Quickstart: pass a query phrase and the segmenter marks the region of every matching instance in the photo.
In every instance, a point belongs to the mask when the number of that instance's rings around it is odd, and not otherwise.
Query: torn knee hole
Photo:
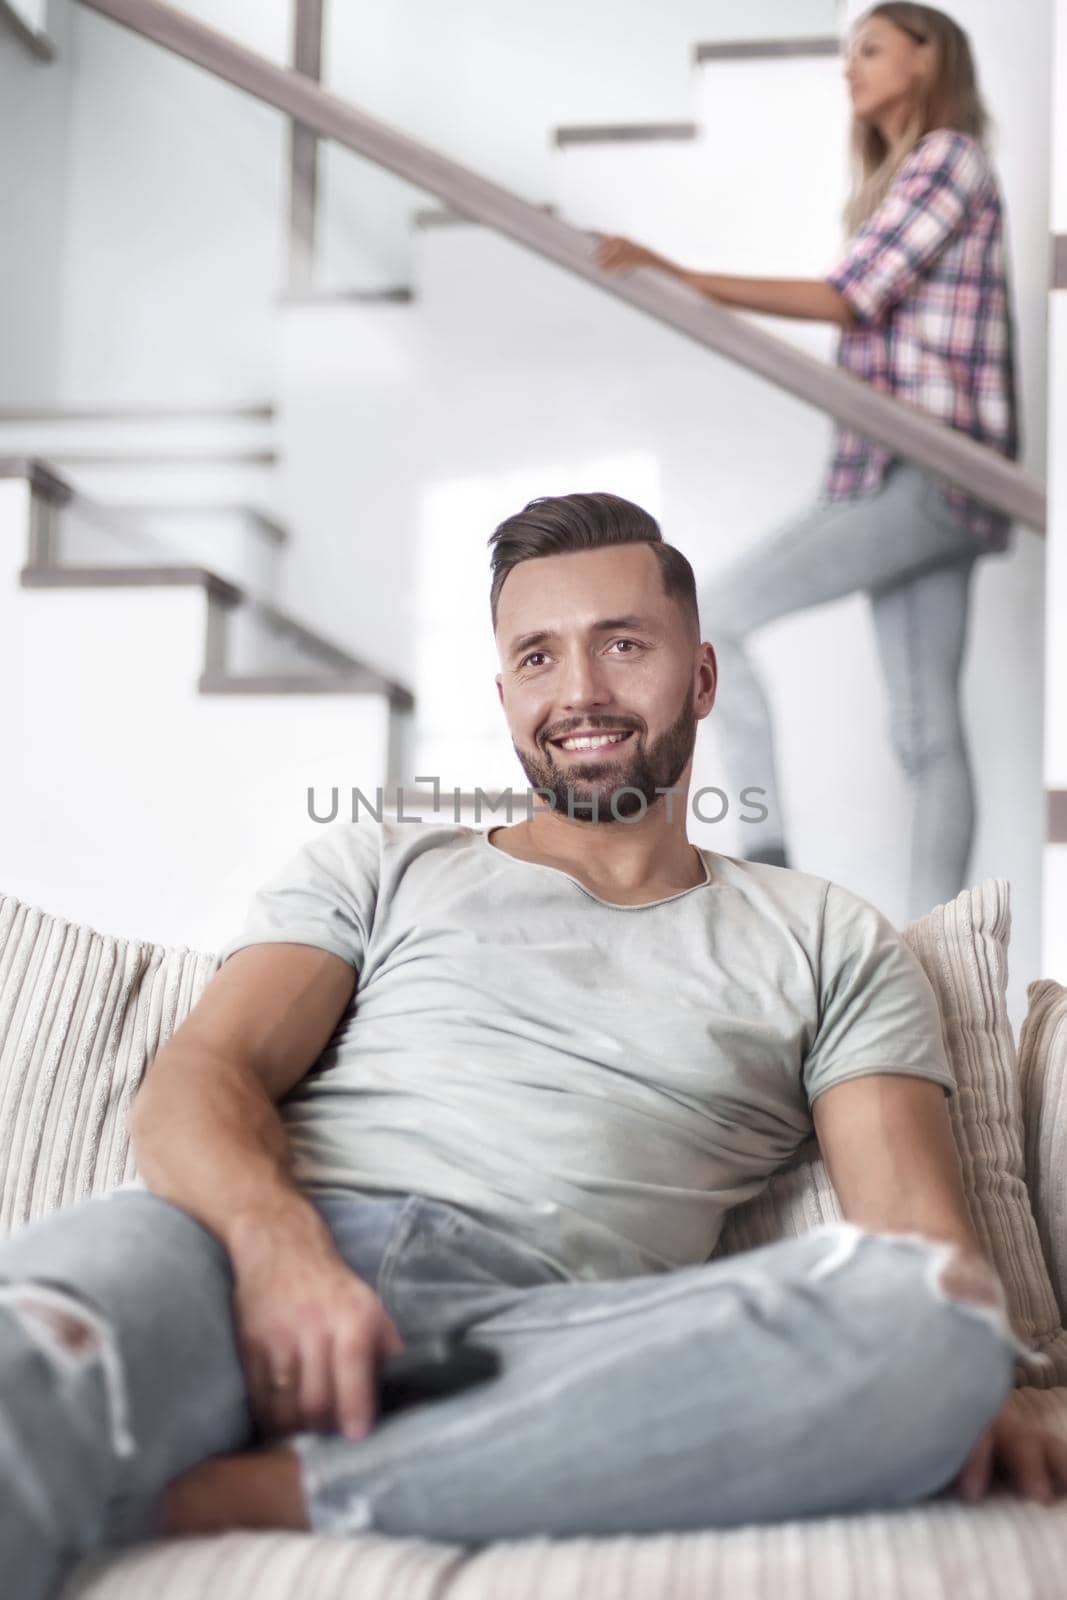
[[[23,1311],[40,1320],[54,1332],[65,1347],[77,1353],[86,1353],[99,1349],[100,1342],[96,1331],[86,1319],[59,1307],[53,1302],[43,1300],[28,1291],[12,1297],[10,1303],[15,1309]]]
[[[54,1367],[80,1380],[87,1373],[101,1372],[108,1399],[113,1449],[121,1458],[135,1455],[137,1446],[129,1425],[129,1403],[121,1354],[113,1328],[96,1307],[82,1303],[76,1295],[60,1287],[35,1281],[0,1284],[0,1305],[20,1316],[30,1338],[40,1349],[49,1353]]]
[[[992,1267],[981,1258],[956,1251],[945,1264],[938,1278],[939,1286],[952,1297],[959,1300],[1002,1309],[1004,1305],[1004,1296],[1000,1280]]]

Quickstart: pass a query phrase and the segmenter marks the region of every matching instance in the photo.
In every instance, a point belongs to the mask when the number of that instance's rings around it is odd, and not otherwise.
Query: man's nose
[[[576,652],[564,662],[560,686],[562,703],[566,709],[579,709],[606,703],[610,698],[610,692],[599,660],[583,652]]]

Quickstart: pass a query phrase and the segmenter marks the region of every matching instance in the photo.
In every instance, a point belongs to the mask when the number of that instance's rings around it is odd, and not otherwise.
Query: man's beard
[[[694,692],[690,684],[681,712],[672,725],[646,750],[636,729],[619,749],[619,755],[600,756],[588,761],[571,761],[564,770],[542,753],[524,752],[513,740],[513,747],[531,787],[554,797],[553,810],[575,820],[607,822],[624,821],[640,816],[662,796],[659,792],[673,788],[691,758],[695,744],[697,724],[694,714]]]

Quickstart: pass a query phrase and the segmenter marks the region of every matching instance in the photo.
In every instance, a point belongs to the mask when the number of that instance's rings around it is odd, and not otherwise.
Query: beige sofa
[[[67,1584],[64,1600],[292,1600],[520,1600],[727,1600],[771,1594],[834,1600],[972,1600],[1063,1600],[1067,1593],[1067,1497],[1048,1508],[1001,1487],[975,1506],[947,1494],[907,1509],[696,1533],[556,1540],[546,1537],[470,1548],[369,1534],[343,1539],[280,1532],[162,1541],[83,1560]],[[990,879],[904,930],[938,994],[958,1091],[949,1103],[975,1228],[1004,1280],[1016,1329],[1035,1354],[1018,1368],[1012,1402],[1067,1434],[1067,990],[1049,979],[1029,985],[1030,1011],[1017,1045],[1004,1006],[1010,914],[1008,884]],[[124,1116],[146,1065],[189,1009],[218,964],[212,955],[109,936],[0,896],[0,1227],[7,1231],[90,1193],[101,1193],[135,1176]],[[798,1232],[839,1215],[835,1196],[813,1141],[759,1196],[730,1216],[717,1256]]]

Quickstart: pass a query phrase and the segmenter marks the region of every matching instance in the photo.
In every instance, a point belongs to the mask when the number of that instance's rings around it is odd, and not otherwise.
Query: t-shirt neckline
[[[704,881],[673,894],[653,901],[633,904],[626,904],[608,901],[597,895],[576,877],[563,869],[536,862],[527,861],[491,844],[490,835],[502,825],[495,825],[488,829],[476,830],[484,848],[491,851],[497,857],[514,863],[518,866],[552,873],[575,885],[582,893],[599,904],[617,911],[639,911],[667,904],[708,887],[713,881],[710,865],[705,852],[698,846],[694,846],[704,867],[705,875]]]

